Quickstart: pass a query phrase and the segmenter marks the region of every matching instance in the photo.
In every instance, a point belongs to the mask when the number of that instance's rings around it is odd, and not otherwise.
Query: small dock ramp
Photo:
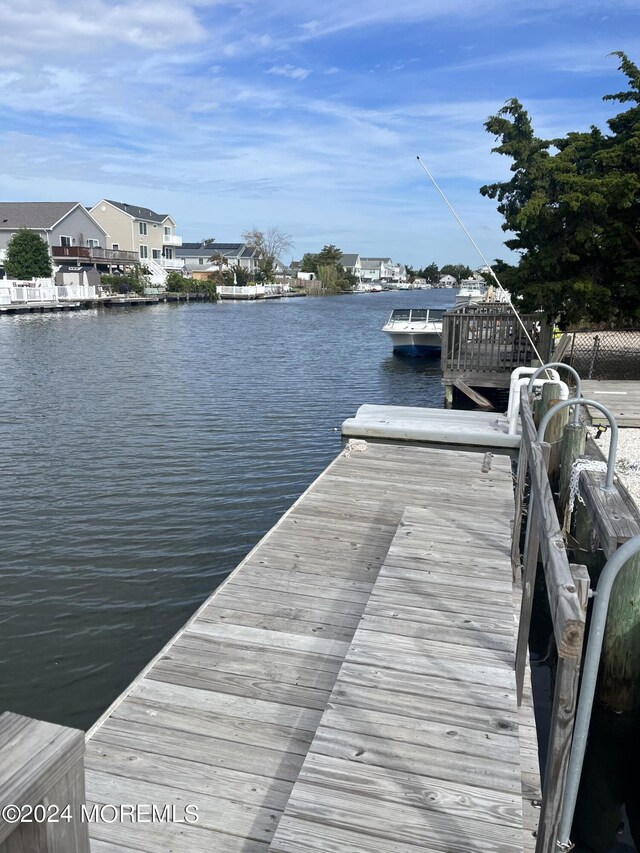
[[[241,853],[324,851],[390,853],[397,851],[512,853],[524,850],[520,744],[514,680],[514,611],[509,545],[514,506],[509,458],[450,449],[358,442],[347,447],[109,709],[88,734],[85,760],[87,804],[173,804],[178,820],[91,823],[92,853]],[[198,822],[181,821],[186,805],[197,807]],[[529,799],[537,781],[527,752]]]

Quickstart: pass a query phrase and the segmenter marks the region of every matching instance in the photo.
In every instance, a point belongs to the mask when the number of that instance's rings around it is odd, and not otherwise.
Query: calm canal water
[[[420,291],[244,303],[198,304],[0,318],[0,427],[3,449],[0,459],[0,709],[83,728],[89,726],[341,449],[340,424],[363,403],[442,405],[439,362],[403,360],[392,356],[389,338],[379,330],[393,306],[449,306],[454,291]]]

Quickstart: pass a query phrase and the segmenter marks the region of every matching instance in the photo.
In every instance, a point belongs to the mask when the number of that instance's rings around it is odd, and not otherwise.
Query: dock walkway
[[[507,457],[495,456],[488,471],[482,453],[362,442],[362,450],[347,449],[325,471],[88,733],[86,760],[87,804],[144,803],[198,806],[198,823],[95,823],[90,826],[93,853],[140,851],[173,853],[280,851],[483,851],[528,851],[523,830],[521,742],[514,679],[514,606],[509,549],[513,504],[511,467]],[[535,787],[535,774],[528,761],[528,785]]]

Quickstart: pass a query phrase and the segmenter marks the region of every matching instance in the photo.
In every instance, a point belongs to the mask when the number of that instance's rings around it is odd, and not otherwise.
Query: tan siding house
[[[92,216],[109,233],[109,248],[132,251],[137,253],[142,263],[147,263],[150,267],[154,264],[167,269],[179,269],[182,265],[176,258],[175,249],[182,245],[182,238],[176,235],[176,223],[170,215],[157,213],[150,209],[126,203],[103,199],[91,209]]]

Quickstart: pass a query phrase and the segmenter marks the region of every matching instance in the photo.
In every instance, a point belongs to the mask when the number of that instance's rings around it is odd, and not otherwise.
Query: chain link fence
[[[626,329],[622,330],[582,331],[571,333],[572,339],[568,341],[562,360],[574,367],[583,379],[603,380],[605,379],[640,380],[640,330]]]

